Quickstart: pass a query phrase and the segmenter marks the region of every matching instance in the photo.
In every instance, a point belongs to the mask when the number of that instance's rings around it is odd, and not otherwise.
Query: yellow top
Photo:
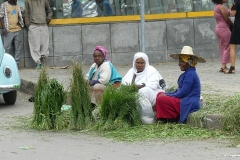
[[[7,8],[8,24],[8,28],[9,32],[16,32],[20,30],[21,30],[21,29],[20,25],[16,24],[18,23],[18,8],[17,6],[13,6],[9,4],[8,4]]]

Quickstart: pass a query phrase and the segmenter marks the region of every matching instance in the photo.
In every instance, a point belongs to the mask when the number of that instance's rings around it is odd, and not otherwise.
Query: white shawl
[[[131,85],[133,76],[134,74],[136,75],[135,82],[136,85],[140,85],[143,83],[145,83],[146,87],[148,87],[152,89],[157,91],[158,92],[163,91],[159,84],[159,80],[163,79],[159,72],[158,73],[157,69],[150,65],[149,64],[148,56],[145,53],[139,52],[134,55],[133,64],[133,66],[127,73],[123,78],[122,80],[122,84],[129,85]],[[145,62],[145,67],[143,71],[139,73],[137,73],[137,70],[135,66],[135,60],[139,58],[143,58]]]

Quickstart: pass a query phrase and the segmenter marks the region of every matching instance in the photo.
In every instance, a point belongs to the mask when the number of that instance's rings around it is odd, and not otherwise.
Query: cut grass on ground
[[[151,125],[143,125],[131,127],[121,128],[111,131],[94,131],[89,128],[85,130],[81,130],[76,133],[88,134],[86,133],[102,136],[118,141],[132,142],[137,141],[142,141],[158,139],[169,142],[169,141],[194,140],[219,139],[229,140],[231,146],[235,146],[240,144],[240,138],[239,134],[235,134],[238,132],[215,130],[210,130],[203,128],[191,127],[193,126],[178,124],[164,124],[159,123]],[[240,108],[238,105],[240,98],[240,94],[232,97],[226,97],[218,95],[203,95],[204,100],[203,105],[201,110],[196,113],[203,115],[210,114],[225,114],[227,108]],[[30,123],[29,117],[25,117],[19,116],[18,121],[17,127],[14,129],[31,129],[25,124]],[[67,128],[64,132],[70,132]]]

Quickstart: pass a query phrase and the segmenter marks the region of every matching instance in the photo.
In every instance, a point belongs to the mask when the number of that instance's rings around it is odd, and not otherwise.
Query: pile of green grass
[[[138,103],[137,99],[138,99],[137,91],[135,86],[134,85],[130,86],[125,86],[123,85],[122,87],[116,88],[112,86],[108,86],[104,92],[103,96],[99,110],[100,114],[100,120],[96,122],[96,125],[95,125],[98,130],[114,130],[118,128],[127,128],[135,126],[141,125],[141,121],[140,116],[137,109]]]
[[[240,130],[240,95],[236,95],[232,97],[228,97],[219,95],[212,95],[207,94],[203,95],[204,101],[202,107],[196,114],[197,114],[203,117],[208,114],[222,114],[223,116],[222,122],[223,130],[209,130],[205,128],[189,126],[190,125],[172,124],[163,124],[159,123],[151,125],[142,125],[136,126],[129,128],[120,128],[110,131],[100,132],[106,137],[121,141],[142,141],[152,139],[161,139],[174,140],[172,141],[179,140],[191,140],[214,139],[228,139],[234,145],[238,145],[240,142],[240,138],[239,134]]]
[[[61,113],[60,108],[65,98],[65,93],[61,85],[55,80],[49,80],[44,69],[41,72],[35,93],[34,111],[34,115],[32,123],[35,129],[56,129],[67,128],[71,124],[72,128],[82,129],[82,132],[87,132],[94,131],[94,132],[119,141],[142,141],[152,139],[189,140],[196,140],[218,138],[233,140],[236,145],[240,142],[240,94],[230,97],[218,95],[206,94],[202,95],[204,100],[201,109],[195,113],[203,117],[208,114],[222,114],[223,116],[222,122],[223,130],[208,130],[203,128],[199,128],[186,125],[176,124],[163,124],[159,123],[151,125],[142,125],[139,113],[136,106],[139,106],[137,99],[138,99],[137,91],[135,86],[123,86],[116,88],[108,86],[104,92],[102,101],[99,107],[99,119],[94,122],[91,114],[90,91],[89,84],[85,81],[81,66],[77,63],[73,63],[73,77],[70,89],[71,100],[72,104],[72,109]],[[175,87],[171,87],[167,90],[175,90]]]
[[[34,97],[35,95],[34,104],[34,117],[32,123],[33,128],[39,129],[42,130],[49,130],[53,129],[57,130],[62,129],[67,127],[69,122],[66,121],[64,116],[62,113],[61,108],[66,99],[66,93],[62,85],[58,83],[59,82],[55,79],[48,80],[47,76],[46,69],[42,69],[40,75],[35,92]]]
[[[82,70],[82,66],[76,62],[73,62],[72,73],[72,80],[70,88],[70,95],[72,108],[71,109],[71,127],[74,129],[84,129],[88,126],[91,125],[93,119],[92,116],[91,111],[90,92],[90,88],[88,83],[84,78],[83,72]]]
[[[226,131],[230,132],[230,133],[235,135],[239,135],[240,131],[240,94],[237,94],[229,99],[226,103],[225,102],[222,109],[223,117],[222,122],[223,126],[223,130]]]
[[[141,141],[152,140],[157,139],[165,141],[170,141],[189,140],[199,140],[217,138],[222,138],[226,140],[227,136],[225,136],[223,132],[219,131],[210,131],[206,129],[202,128],[193,127],[188,125],[178,124],[169,124],[155,123],[157,124],[136,126],[129,128],[120,128],[113,131],[108,131],[102,132],[102,135],[108,138],[110,138],[119,141],[128,141],[126,142]]]

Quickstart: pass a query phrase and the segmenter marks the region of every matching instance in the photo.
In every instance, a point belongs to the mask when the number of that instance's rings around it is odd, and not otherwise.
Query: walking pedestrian
[[[214,10],[214,16],[216,20],[216,26],[215,30],[218,40],[219,47],[220,53],[221,67],[219,71],[222,72],[228,71],[227,64],[228,63],[230,63],[230,43],[229,45],[231,35],[230,26],[233,26],[233,22],[231,21],[229,17],[230,13],[230,10],[224,6],[224,2],[225,3],[228,1],[226,0],[212,0],[213,3],[215,3]]]
[[[22,17],[23,8],[19,5],[17,4],[17,0],[9,0],[7,1],[2,3],[0,9],[0,19],[2,27],[3,37],[3,42],[4,48],[6,53],[9,53],[11,46],[11,45],[13,42],[14,46],[15,49],[13,57],[14,56],[16,63],[19,69],[20,57],[21,57],[22,39],[22,27],[24,27],[23,16]]]
[[[236,52],[237,44],[240,44],[240,40],[239,36],[240,32],[240,1],[238,0],[236,0],[230,8],[231,8],[231,12],[230,13],[232,17],[235,17],[234,23],[230,40],[230,61],[231,65],[229,70],[224,73],[233,74],[235,73],[235,68]]]
[[[44,66],[44,62],[47,57],[48,57],[49,53],[49,35],[48,26],[51,20],[53,14],[49,4],[48,0],[25,0],[25,24],[28,29],[28,39],[30,51],[32,57],[36,64],[36,69],[40,69]]]

